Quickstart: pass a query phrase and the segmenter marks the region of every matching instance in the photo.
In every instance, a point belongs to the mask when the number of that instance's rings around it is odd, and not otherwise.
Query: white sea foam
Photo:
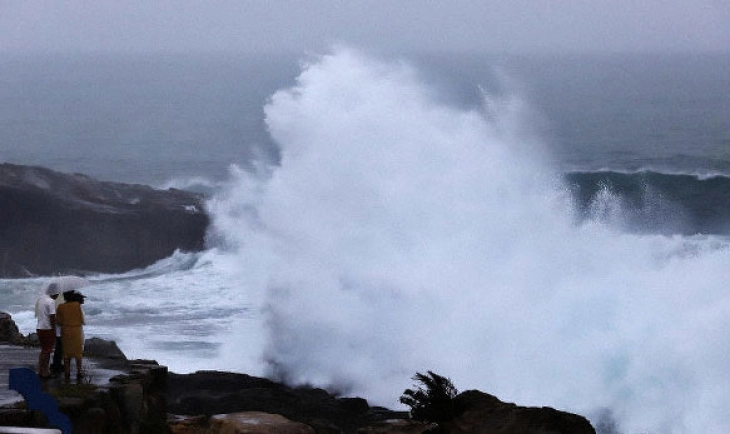
[[[272,373],[295,383],[311,383],[366,397],[373,402],[393,407],[415,371],[431,370],[449,376],[459,388],[477,388],[521,404],[548,405],[592,415],[609,408],[625,432],[690,433],[726,431],[730,426],[726,409],[730,403],[727,334],[730,330],[730,297],[726,293],[728,244],[708,244],[705,239],[629,235],[598,221],[575,227],[566,194],[550,175],[552,169],[524,131],[517,99],[491,106],[489,113],[439,106],[414,71],[405,64],[380,62],[343,48],[307,64],[294,87],[274,94],[266,108],[267,125],[282,151],[281,166],[256,176],[236,172],[228,192],[210,203],[218,240],[227,246],[226,269],[237,270],[239,290],[260,303],[267,331],[262,356]]]
[[[216,369],[238,371],[261,375],[264,371],[260,359],[261,338],[259,315],[248,295],[240,290],[235,279],[221,267],[227,261],[216,248],[202,253],[177,253],[147,268],[116,275],[96,275],[88,277],[92,284],[79,290],[87,297],[84,306],[87,321],[85,331],[87,337],[93,336],[116,341],[128,358],[154,359],[174,372],[184,373],[204,369]],[[4,302],[0,309],[11,313],[21,332],[27,334],[35,332],[36,321],[31,308],[47,283],[48,278],[0,280],[0,299]],[[251,343],[229,360],[222,357],[220,349],[230,336],[233,325],[248,332],[243,336]]]

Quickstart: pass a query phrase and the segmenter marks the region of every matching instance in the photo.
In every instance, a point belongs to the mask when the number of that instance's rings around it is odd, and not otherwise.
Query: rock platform
[[[18,407],[23,401],[23,397],[17,392],[8,388],[9,382],[9,372],[10,368],[26,367],[35,370],[38,362],[39,348],[0,344],[0,409]],[[105,361],[96,360],[92,358],[85,358],[83,362],[87,373],[86,377],[78,380],[73,376],[67,382],[62,375],[43,381],[50,388],[56,388],[66,384],[91,384],[100,386],[107,385],[112,377],[128,373],[128,369],[115,369]]]
[[[165,433],[169,432],[164,394],[165,382],[167,378],[167,368],[153,361],[137,360],[126,360],[113,342],[94,338],[86,340],[86,350],[90,355],[84,358],[84,376],[78,380],[73,369],[71,378],[67,380],[62,375],[41,381],[42,392],[51,396],[58,403],[58,409],[70,419],[74,434],[90,434]],[[9,376],[11,368],[27,368],[35,371],[40,348],[20,345],[2,344],[0,346],[0,427],[50,428],[48,420],[42,411],[28,409],[29,405],[21,394],[9,388]]]

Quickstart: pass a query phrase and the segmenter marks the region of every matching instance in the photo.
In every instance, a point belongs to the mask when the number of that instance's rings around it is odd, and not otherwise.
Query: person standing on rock
[[[37,326],[36,331],[38,336],[41,349],[39,358],[37,374],[42,378],[48,378],[51,374],[49,366],[50,364],[51,354],[53,350],[56,336],[55,329],[56,315],[55,304],[55,300],[60,293],[60,288],[54,283],[50,283],[46,289],[44,294],[39,297],[35,305],[35,315],[37,319]]]
[[[84,337],[83,328],[85,321],[84,313],[81,306],[84,302],[85,297],[81,294],[75,291],[68,291],[63,294],[65,302],[59,306],[56,315],[56,321],[61,327],[61,333],[63,350],[64,368],[64,375],[66,379],[70,379],[70,359],[74,358],[76,362],[76,368],[77,380],[83,376],[82,365]]]
[[[56,336],[52,362],[50,368],[51,372],[55,375],[55,374],[59,374],[64,372],[63,358],[63,347],[61,333],[61,327],[59,324],[55,324],[55,330]],[[65,302],[64,294],[60,294],[55,300],[55,307],[57,312],[59,306]]]

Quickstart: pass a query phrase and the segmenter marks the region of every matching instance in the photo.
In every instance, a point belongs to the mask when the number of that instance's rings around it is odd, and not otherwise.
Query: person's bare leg
[[[83,376],[82,367],[82,359],[81,357],[77,357],[76,359],[76,363],[77,377],[80,378]]]
[[[70,377],[70,358],[68,358],[64,357],[64,375],[66,379],[69,379]]]

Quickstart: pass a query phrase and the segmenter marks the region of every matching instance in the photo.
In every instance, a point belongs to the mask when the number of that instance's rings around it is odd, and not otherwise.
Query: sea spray
[[[364,144],[346,135],[296,151],[317,160],[313,173],[302,177],[302,204],[329,211],[320,194],[307,194],[305,186],[319,173],[338,187],[335,169],[354,176],[351,185],[396,185],[389,201],[381,219],[359,219],[373,227],[352,237],[354,247],[344,245],[344,232],[321,227],[306,247],[291,243],[300,227],[274,218],[270,181],[294,183],[295,165],[252,168],[250,147],[266,143],[259,101],[293,82],[289,67],[248,58],[229,69],[230,54],[172,64],[162,59],[169,73],[137,74],[152,59],[124,56],[124,69],[147,84],[130,100],[127,73],[118,77],[119,63],[99,68],[103,91],[94,96],[75,72],[43,59],[41,75],[17,71],[23,78],[4,99],[13,102],[18,89],[55,89],[59,78],[69,78],[63,92],[25,92],[25,110],[4,133],[11,150],[24,150],[8,160],[118,180],[215,193],[209,205],[217,226],[209,235],[211,249],[197,254],[179,253],[147,269],[113,276],[90,276],[95,285],[87,289],[87,335],[115,339],[130,358],[154,358],[179,374],[200,369],[232,370],[257,375],[275,373],[291,382],[313,381],[393,407],[414,372],[430,369],[453,378],[460,390],[478,388],[522,404],[549,405],[582,413],[620,433],[728,433],[728,361],[727,238],[728,211],[722,212],[729,168],[723,141],[727,132],[726,60],[679,56],[679,73],[667,81],[666,64],[611,55],[598,67],[589,57],[524,59],[526,69],[503,63],[505,77],[521,80],[527,100],[511,97],[515,81],[496,86],[484,60],[471,55],[437,57],[416,70],[401,62],[376,61],[345,49],[307,63],[298,85],[281,92],[314,96],[332,80],[329,112],[322,97],[308,114],[295,109],[304,102],[291,100],[289,126],[272,123],[285,101],[273,99],[268,110],[271,130],[291,158],[308,126],[296,118],[314,118],[312,141],[330,127],[323,116],[366,104],[385,119],[363,116],[363,127],[390,121],[404,130],[379,128],[399,148],[450,123],[454,143],[468,150],[466,129],[482,139],[484,166],[495,171],[484,187],[468,171],[461,179],[443,180],[476,162],[442,157],[444,165],[402,161],[398,183],[379,174],[391,152],[379,152],[367,166],[330,158],[330,147],[345,156]],[[0,308],[12,313],[24,334],[35,331],[32,304],[49,277],[0,280]],[[78,147],[76,110],[45,116],[37,114],[68,104],[69,98],[89,108],[100,103],[111,110],[93,114],[99,129],[87,137],[92,146]],[[565,187],[551,177],[564,178],[561,167],[582,173],[576,184],[586,186],[586,177],[613,178],[612,188],[575,206],[567,197],[575,194],[573,179]],[[331,247],[354,264],[332,262],[301,271],[303,285],[279,270],[312,251],[325,251]],[[217,94],[191,99],[187,79],[167,87],[182,99],[165,98],[167,122],[158,122],[159,85],[194,76]],[[121,136],[104,128],[131,113],[129,103],[150,108],[137,129]],[[524,113],[532,106],[548,123],[539,135],[559,161],[552,165],[526,131],[535,127],[535,118]],[[483,219],[450,232],[442,206],[467,216],[468,200]],[[411,105],[380,104],[377,95],[418,95]],[[424,190],[447,181],[432,205],[427,207]],[[217,193],[229,163],[238,163],[245,171],[234,169],[223,193]],[[113,152],[77,154],[80,149],[97,149],[102,135]],[[290,199],[281,208],[313,220]],[[396,190],[411,183],[427,186],[407,195]],[[268,157],[256,161],[279,161],[279,150],[265,146]],[[419,231],[399,222],[415,216],[424,227]],[[366,92],[345,92],[348,78]],[[330,275],[345,276],[320,292]],[[711,219],[699,226],[692,209]],[[360,75],[347,74],[347,56]],[[504,192],[502,201],[480,190]],[[676,77],[690,78],[689,86],[679,85]],[[483,109],[477,109],[483,87]],[[384,92],[371,91],[379,82]],[[317,228],[309,221],[301,229]]]
[[[231,256],[227,265],[240,271],[240,291],[257,295],[267,332],[262,354],[269,374],[293,383],[309,383],[365,397],[377,404],[393,406],[414,372],[430,369],[451,377],[459,388],[477,388],[521,404],[554,406],[590,415],[612,414],[624,432],[720,432],[730,427],[725,410],[730,401],[727,345],[723,337],[730,331],[730,297],[725,294],[729,249],[723,240],[627,234],[605,222],[588,220],[576,225],[573,204],[540,155],[522,141],[515,111],[484,112],[440,106],[413,69],[404,64],[380,62],[345,48],[306,64],[295,86],[274,94],[265,110],[270,133],[281,148],[281,166],[263,170],[262,177],[238,174],[212,208],[218,235],[225,239]]]

